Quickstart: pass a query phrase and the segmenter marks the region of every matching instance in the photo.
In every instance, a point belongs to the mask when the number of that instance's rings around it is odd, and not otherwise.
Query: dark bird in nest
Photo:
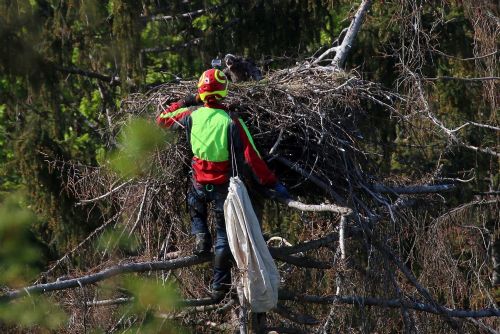
[[[262,79],[262,74],[261,72],[253,60],[248,58],[244,58],[240,56],[236,56],[231,54],[227,54],[224,59],[226,67],[224,70],[224,72],[229,79],[233,82],[237,82],[248,81],[253,80],[258,81]]]

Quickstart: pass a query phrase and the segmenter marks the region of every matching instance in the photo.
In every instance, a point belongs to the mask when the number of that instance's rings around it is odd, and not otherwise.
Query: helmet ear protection
[[[227,78],[223,72],[217,69],[209,69],[202,74],[198,82],[198,92],[200,99],[204,102],[210,97],[215,99],[220,100],[227,96],[228,90],[228,82]]]

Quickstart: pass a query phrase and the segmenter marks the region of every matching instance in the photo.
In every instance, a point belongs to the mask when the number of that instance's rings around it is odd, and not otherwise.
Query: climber
[[[289,197],[286,187],[279,181],[261,157],[245,124],[241,118],[230,116],[227,107],[221,103],[228,93],[228,81],[224,73],[217,69],[209,69],[202,74],[198,83],[198,94],[192,95],[173,103],[157,117],[157,123],[164,128],[184,128],[193,155],[191,164],[192,184],[188,193],[188,205],[191,218],[192,233],[195,237],[194,253],[198,255],[212,252],[212,238],[207,223],[207,204],[213,202],[212,208],[215,219],[215,256],[213,271],[212,298],[220,301],[230,289],[232,257],[228,244],[224,218],[223,206],[227,195],[230,176],[243,173],[246,169],[259,184],[275,190],[282,197]]]

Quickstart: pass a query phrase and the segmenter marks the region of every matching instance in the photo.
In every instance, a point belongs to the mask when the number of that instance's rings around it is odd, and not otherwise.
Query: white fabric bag
[[[238,177],[231,177],[227,199],[224,204],[224,214],[229,245],[239,270],[242,272],[241,287],[238,292],[241,304],[248,304],[253,312],[266,312],[276,307],[278,299],[279,273],[262,234],[260,226],[244,184]]]

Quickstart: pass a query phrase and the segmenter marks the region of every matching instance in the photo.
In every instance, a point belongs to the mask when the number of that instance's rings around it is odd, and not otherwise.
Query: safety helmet
[[[198,85],[198,91],[200,99],[205,102],[208,97],[213,97],[217,100],[222,99],[227,96],[228,90],[228,82],[227,78],[223,72],[217,69],[209,69],[202,74],[199,80]]]

